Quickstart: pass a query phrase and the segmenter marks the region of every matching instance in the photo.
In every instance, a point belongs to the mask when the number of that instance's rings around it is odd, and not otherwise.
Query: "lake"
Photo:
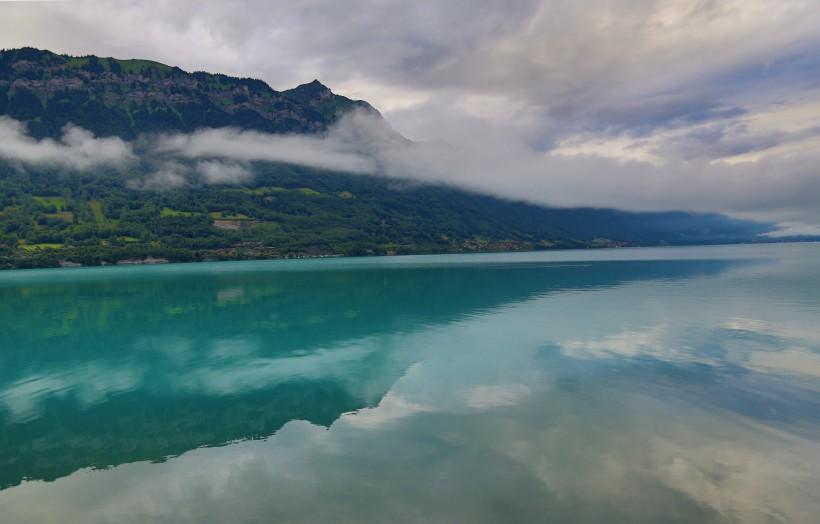
[[[817,523],[820,515],[820,244],[782,244],[282,261],[260,261],[0,272],[0,522],[36,522],[557,522],[776,522]]]

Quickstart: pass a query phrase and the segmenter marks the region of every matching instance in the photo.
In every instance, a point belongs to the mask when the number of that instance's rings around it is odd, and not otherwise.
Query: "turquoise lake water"
[[[292,261],[241,262],[0,272],[0,522],[437,522],[626,522],[820,522],[820,244],[784,244]]]

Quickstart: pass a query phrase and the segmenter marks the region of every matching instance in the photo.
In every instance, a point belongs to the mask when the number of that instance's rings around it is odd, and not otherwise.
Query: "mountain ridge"
[[[336,94],[317,80],[283,91],[277,91],[261,80],[200,71],[190,72],[155,61],[135,59],[119,59],[89,55],[77,57],[29,47],[0,51],[0,113],[27,122],[31,136],[58,138],[65,124],[75,124],[101,137],[114,136],[131,139],[142,133],[177,131],[190,132],[202,127],[235,127],[273,133],[315,133],[325,131],[344,114],[356,108],[380,117],[379,112],[365,101],[352,99]]]
[[[195,159],[175,158],[162,173],[162,159],[141,158],[125,167],[100,166],[79,171],[46,164],[21,166],[0,157],[0,268],[137,262],[155,259],[182,261],[318,256],[463,252],[761,241],[760,235],[774,226],[717,215],[676,211],[645,213],[589,208],[554,208],[511,201],[450,186],[367,174],[339,172],[271,161],[247,161],[232,165],[205,161],[207,169],[233,170],[253,176],[229,181],[225,176],[211,176],[209,181],[194,176],[203,165]],[[348,112],[360,110],[377,117],[383,125],[375,131],[386,139],[401,138],[369,103],[337,95],[317,79],[284,91],[277,91],[261,80],[201,72],[188,73],[179,68],[147,60],[68,56],[31,48],[0,51],[0,115],[26,124],[29,133],[22,140],[54,139],[42,143],[66,147],[63,135],[69,124],[86,129],[98,137],[116,137],[128,141],[147,134],[162,136],[225,126],[276,134],[323,135]],[[144,183],[158,171],[179,185],[154,186]]]

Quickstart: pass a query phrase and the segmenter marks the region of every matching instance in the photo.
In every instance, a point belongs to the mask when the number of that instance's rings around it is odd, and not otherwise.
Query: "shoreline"
[[[167,268],[205,269],[222,264],[253,265],[260,269],[257,265],[271,263],[292,265],[291,269],[312,269],[308,264],[312,262],[335,261],[340,263],[349,262],[353,265],[367,264],[369,261],[376,265],[400,265],[406,261],[425,261],[435,257],[487,257],[517,255],[528,261],[537,262],[586,262],[656,260],[668,260],[668,257],[639,259],[617,256],[612,258],[600,255],[607,253],[632,253],[636,251],[656,252],[671,250],[704,249],[770,247],[777,245],[788,246],[798,246],[818,244],[820,240],[813,239],[804,241],[748,242],[704,244],[684,244],[648,246],[600,247],[576,248],[561,248],[534,250],[468,252],[440,252],[387,255],[348,256],[344,255],[308,255],[272,258],[178,261],[154,259],[150,262],[136,261],[120,264],[112,264],[57,266],[26,268],[8,268],[0,269],[0,282],[13,275],[28,274],[54,274],[54,273],[79,275],[88,272],[122,270],[124,275],[127,269],[140,269],[145,270]],[[584,253],[593,256],[574,258],[565,256],[575,253]],[[555,255],[555,260],[543,259],[537,255]]]

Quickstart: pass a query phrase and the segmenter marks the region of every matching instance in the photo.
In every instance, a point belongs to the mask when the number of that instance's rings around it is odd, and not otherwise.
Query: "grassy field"
[[[65,198],[57,196],[33,196],[32,198],[39,204],[45,207],[54,207],[58,213],[63,212],[67,204]]]
[[[262,196],[267,195],[273,193],[281,193],[286,191],[286,189],[282,187],[274,186],[267,186],[263,187],[252,188],[230,189],[226,191],[237,191],[241,193],[251,195]]]
[[[166,207],[161,210],[160,217],[164,218],[167,217],[179,217],[183,216],[187,217],[196,215],[199,213],[192,212],[176,210]]]
[[[107,220],[105,216],[102,207],[102,203],[99,201],[93,200],[89,202],[89,206],[92,212],[95,222],[99,224],[103,224],[107,222]]]
[[[64,244],[60,243],[36,243],[34,244],[22,243],[18,246],[24,251],[29,252],[34,252],[42,250],[47,250],[60,249],[64,247]]]
[[[63,212],[51,213],[46,213],[45,216],[49,218],[62,220],[71,224],[74,220],[74,213],[69,211],[61,211]]]
[[[224,213],[220,211],[214,212],[209,212],[210,217],[216,220],[235,220],[239,221],[244,220],[251,220],[251,217],[240,213],[236,213],[232,214],[228,213]]]
[[[140,74],[151,68],[163,71],[170,71],[171,67],[161,63],[148,60],[134,59],[128,59],[120,60],[112,58],[100,57],[95,57],[99,65],[106,71],[112,71],[112,64],[119,64],[122,72],[130,74]],[[80,69],[89,65],[90,61],[90,57],[68,57],[68,66],[73,69]]]

